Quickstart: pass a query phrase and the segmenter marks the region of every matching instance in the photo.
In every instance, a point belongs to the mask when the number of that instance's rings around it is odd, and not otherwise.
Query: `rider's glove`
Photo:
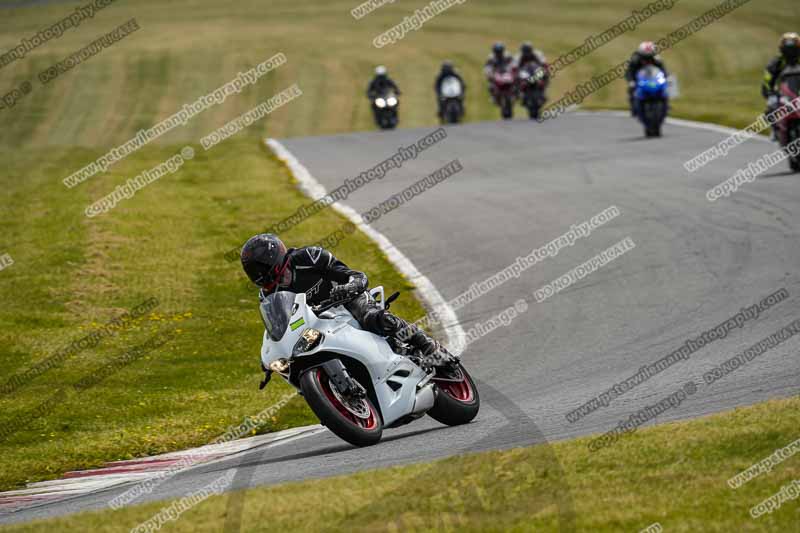
[[[359,290],[360,288],[355,282],[351,282],[346,284],[336,286],[331,289],[331,299],[338,301],[342,301],[350,299],[361,292],[363,292],[363,289]]]

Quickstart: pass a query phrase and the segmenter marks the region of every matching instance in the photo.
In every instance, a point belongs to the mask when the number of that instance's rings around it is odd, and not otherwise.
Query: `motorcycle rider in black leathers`
[[[777,92],[776,84],[783,71],[789,66],[797,65],[800,54],[800,36],[796,33],[787,33],[782,36],[779,46],[780,55],[771,60],[766,68],[762,85],[762,95],[767,101],[767,107],[766,114],[770,114],[780,107],[779,96]],[[773,124],[773,139],[777,139],[777,124]]]
[[[442,65],[440,72],[437,77],[435,83],[435,90],[437,95],[438,107],[438,117],[443,119],[443,102],[441,90],[443,81],[451,76],[458,79],[461,84],[462,90],[462,101],[466,91],[466,85],[460,74],[456,71],[452,62],[450,61],[445,61]]]
[[[372,103],[373,112],[377,114],[378,109],[375,105],[374,102],[376,98],[386,95],[390,91],[400,96],[401,93],[397,85],[388,75],[386,67],[382,66],[378,66],[375,70],[375,76],[371,81],[367,90],[367,96]]]
[[[494,97],[494,86],[492,82],[492,77],[496,71],[508,68],[513,68],[514,60],[506,51],[505,44],[498,42],[493,45],[492,52],[486,62],[484,68],[484,74],[487,79],[490,94]]]
[[[545,56],[540,50],[534,48],[531,42],[524,42],[520,48],[520,54],[516,57],[514,61],[517,72],[520,72],[522,68],[530,64],[534,64],[542,68],[541,75],[536,78],[546,81],[544,82],[549,84],[550,76],[549,66]]]
[[[637,50],[632,56],[624,78],[628,81],[628,93],[631,112],[632,116],[635,116],[635,108],[634,95],[636,87],[636,81],[638,72],[647,66],[654,65],[662,70],[665,76],[669,76],[666,68],[661,58],[657,54],[657,50],[655,44],[649,40],[641,43]]]
[[[537,67],[534,71],[533,79],[529,82],[534,83],[538,81],[543,81],[543,88],[540,105],[544,105],[547,99],[545,92],[549,84],[550,78],[550,70],[545,55],[539,50],[534,48],[530,42],[524,42],[520,48],[520,53],[514,60],[514,67],[517,74],[518,83],[521,83],[524,73],[524,68],[529,65]]]
[[[259,234],[248,240],[241,250],[241,261],[245,272],[251,281],[261,288],[260,295],[262,299],[275,292],[283,290],[295,293],[306,293],[308,305],[316,305],[326,300],[341,300],[344,306],[364,329],[381,336],[399,338],[421,351],[424,356],[439,360],[452,358],[448,351],[418,327],[403,320],[379,306],[367,291],[368,281],[366,274],[349,268],[329,251],[317,246],[287,249],[279,238],[271,234]]]

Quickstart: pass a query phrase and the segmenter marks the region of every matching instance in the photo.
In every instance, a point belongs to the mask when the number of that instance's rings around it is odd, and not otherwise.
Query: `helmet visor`
[[[288,257],[284,260],[282,265],[277,265],[266,275],[264,280],[260,284],[267,292],[271,292],[281,285],[284,280],[288,267]]]

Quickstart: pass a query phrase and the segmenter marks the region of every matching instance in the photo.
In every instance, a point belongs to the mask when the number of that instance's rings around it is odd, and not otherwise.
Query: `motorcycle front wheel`
[[[460,122],[461,114],[460,107],[458,103],[454,102],[448,102],[444,114],[445,122],[449,124],[456,124]]]
[[[339,437],[349,443],[360,447],[374,445],[380,441],[383,427],[381,417],[369,398],[352,399],[348,400],[334,387],[324,369],[316,366],[303,374],[300,380],[300,386],[306,401],[321,423]]]
[[[501,115],[504,120],[509,120],[513,118],[513,103],[511,99],[507,97],[503,97],[501,101]]]
[[[647,137],[661,137],[662,124],[666,116],[665,104],[663,102],[655,101],[645,101],[642,106],[642,111],[643,121],[645,125],[645,133]]]
[[[790,144],[797,141],[800,137],[800,126],[796,122],[793,128],[790,129],[789,134]],[[791,170],[795,172],[800,172],[800,157],[790,156],[789,158],[789,162]]]
[[[538,104],[534,102],[528,102],[527,107],[529,114],[529,118],[532,120],[536,120],[540,118],[540,110]]]

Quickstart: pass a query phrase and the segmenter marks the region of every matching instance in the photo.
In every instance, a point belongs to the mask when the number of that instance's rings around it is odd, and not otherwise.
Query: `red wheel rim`
[[[434,380],[440,390],[444,392],[457,401],[465,403],[469,403],[473,401],[474,397],[473,391],[471,385],[466,377],[461,381],[456,382],[452,381],[444,381]]]
[[[367,430],[374,430],[377,426],[377,418],[373,408],[368,402],[365,402],[370,412],[368,418],[362,418],[357,416],[348,410],[340,401],[332,391],[328,377],[320,368],[316,370],[318,380],[324,393],[329,401],[348,421],[361,428]]]

